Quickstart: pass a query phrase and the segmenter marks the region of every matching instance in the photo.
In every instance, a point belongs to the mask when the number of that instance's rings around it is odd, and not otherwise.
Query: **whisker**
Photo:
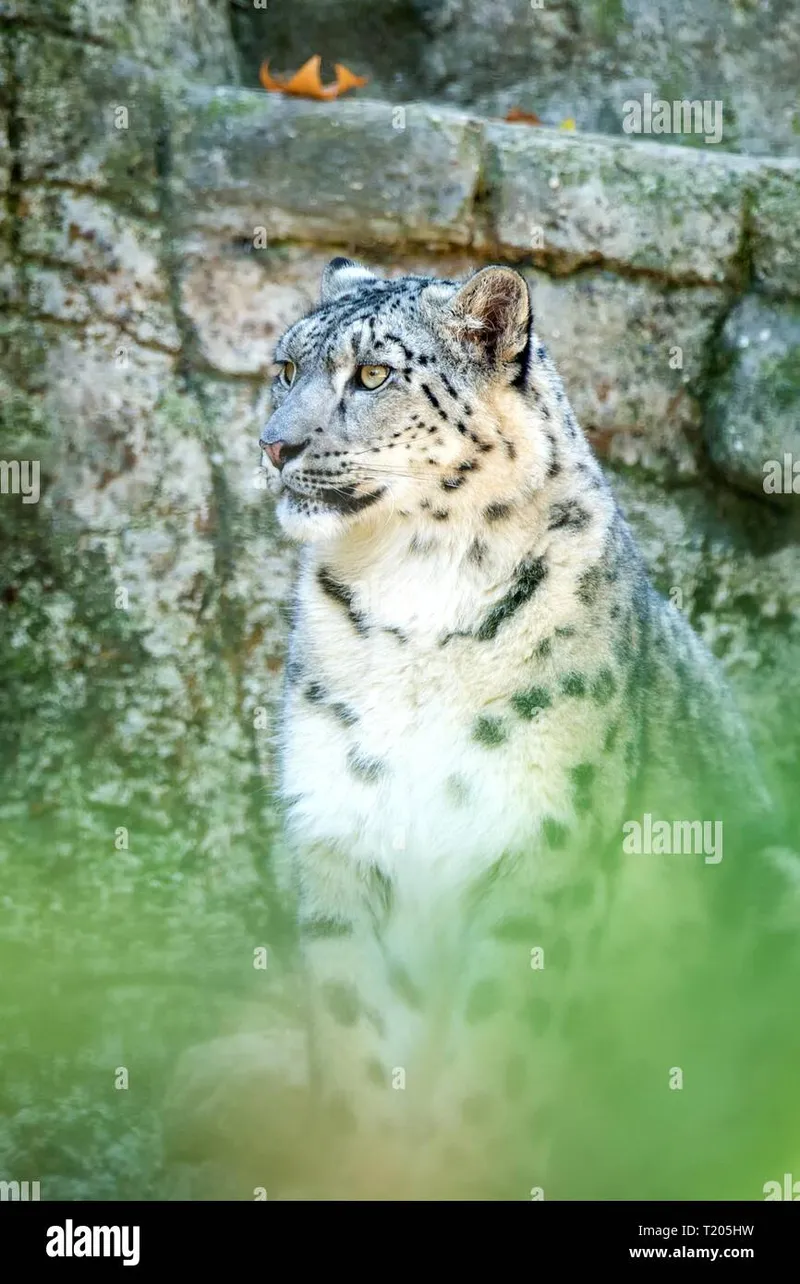
[[[422,481],[425,477],[398,469],[383,468],[377,467],[371,468],[363,467],[346,476],[340,473],[330,474],[313,470],[304,470],[303,475],[314,480],[324,480],[328,478],[334,479],[339,484],[346,484],[372,477],[390,477],[405,478]]]

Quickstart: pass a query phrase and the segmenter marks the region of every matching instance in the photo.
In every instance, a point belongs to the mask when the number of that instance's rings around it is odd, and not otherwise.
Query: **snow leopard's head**
[[[540,484],[552,462],[546,424],[553,374],[545,353],[534,334],[529,289],[523,276],[507,267],[487,267],[461,283],[413,276],[384,280],[349,259],[335,258],[324,271],[320,305],[283,334],[274,353],[278,369],[271,389],[273,412],[260,434],[265,466],[278,496],[278,516],[287,533],[302,540],[329,539],[358,523],[384,523],[392,518],[437,526],[450,522],[455,526]],[[550,371],[539,392],[532,370]]]

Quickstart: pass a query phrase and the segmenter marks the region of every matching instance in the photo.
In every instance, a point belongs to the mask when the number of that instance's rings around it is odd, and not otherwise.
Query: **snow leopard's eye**
[[[365,365],[359,367],[357,371],[357,379],[363,387],[369,390],[375,390],[384,384],[388,378],[391,372],[390,368],[382,365]]]
[[[292,361],[288,360],[283,363],[280,377],[285,386],[291,387],[295,379],[297,371],[295,364]]]

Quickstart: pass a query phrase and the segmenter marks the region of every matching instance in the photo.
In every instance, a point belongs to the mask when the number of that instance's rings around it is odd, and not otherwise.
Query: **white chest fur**
[[[458,635],[485,612],[492,596],[485,577],[471,576],[446,553],[392,565],[383,560],[371,578],[348,576],[347,593],[336,600],[336,580],[319,590],[320,562],[309,557],[300,582],[294,658],[295,678],[287,694],[282,746],[284,796],[290,803],[294,839],[333,848],[360,866],[378,865],[402,897],[417,899],[451,895],[507,853],[530,852],[545,818],[568,821],[572,803],[565,783],[568,763],[574,760],[574,726],[567,732],[556,710],[542,722],[514,720],[508,699],[525,681],[523,669],[553,625],[552,601],[544,594],[540,609],[488,644]]]

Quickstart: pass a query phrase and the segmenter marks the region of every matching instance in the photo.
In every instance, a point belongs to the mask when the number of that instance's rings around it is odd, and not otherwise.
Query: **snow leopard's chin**
[[[373,513],[387,492],[380,490],[361,494],[353,493],[306,495],[283,486],[275,513],[282,528],[289,538],[302,543],[315,543],[324,542],[342,535],[367,512]]]

